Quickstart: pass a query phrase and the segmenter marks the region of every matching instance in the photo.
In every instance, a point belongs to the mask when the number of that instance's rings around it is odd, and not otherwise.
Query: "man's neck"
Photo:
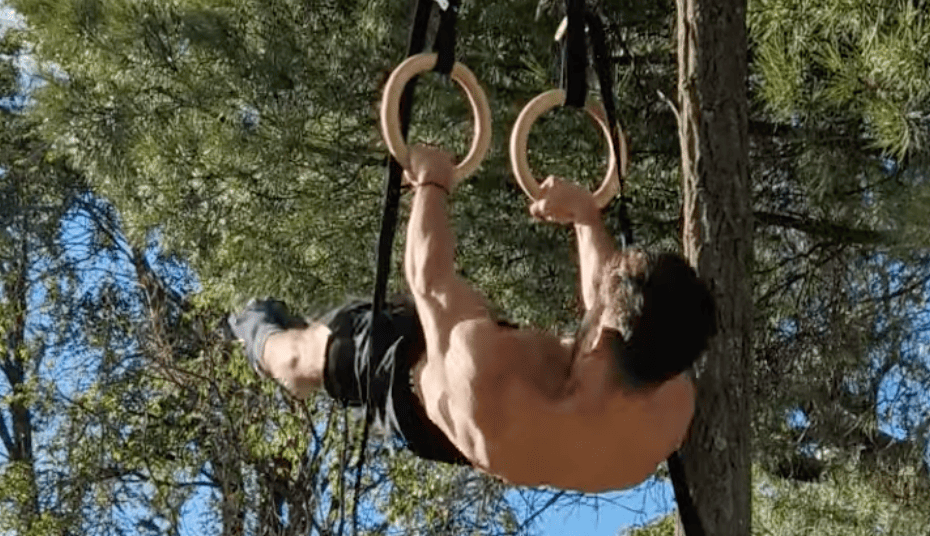
[[[577,411],[586,413],[599,411],[603,409],[606,403],[621,387],[616,380],[614,368],[610,360],[598,355],[587,353],[580,353],[574,357],[565,393],[566,401]]]

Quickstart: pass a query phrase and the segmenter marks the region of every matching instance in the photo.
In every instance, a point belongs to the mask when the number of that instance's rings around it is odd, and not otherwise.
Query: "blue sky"
[[[580,506],[561,508],[551,508],[542,515],[538,526],[540,534],[557,535],[613,536],[623,529],[642,525],[670,511],[674,506],[674,499],[670,485],[653,478],[634,488],[626,491],[585,496]]]
[[[2,30],[8,27],[22,22],[21,17],[10,8],[6,6],[4,2],[0,2],[0,34]]]

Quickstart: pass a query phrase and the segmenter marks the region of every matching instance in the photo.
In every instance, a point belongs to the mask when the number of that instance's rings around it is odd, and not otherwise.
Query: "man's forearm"
[[[405,273],[408,284],[415,293],[425,294],[435,289],[445,281],[451,280],[454,276],[454,238],[450,228],[447,207],[447,193],[441,188],[431,184],[424,184],[417,187],[414,194],[408,226],[405,259]]]
[[[574,223],[578,244],[580,274],[582,295],[586,309],[591,309],[596,301],[601,268],[618,252],[614,240],[610,237],[599,216],[583,223]]]

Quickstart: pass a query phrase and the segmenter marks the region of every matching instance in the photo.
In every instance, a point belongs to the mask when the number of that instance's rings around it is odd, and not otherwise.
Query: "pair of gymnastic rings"
[[[437,53],[425,53],[411,56],[397,67],[390,76],[385,87],[380,112],[382,133],[389,150],[397,162],[405,169],[409,169],[409,153],[401,131],[399,112],[401,95],[406,85],[414,76],[433,69],[437,60]],[[469,100],[474,118],[474,136],[468,155],[454,168],[453,185],[457,184],[477,170],[491,143],[491,112],[486,96],[473,73],[461,63],[456,62],[451,72],[451,78],[461,86]],[[538,199],[541,192],[539,183],[530,172],[527,155],[527,144],[530,128],[541,115],[555,107],[565,103],[565,90],[555,89],[543,93],[531,100],[520,113],[511,133],[510,152],[512,170],[519,185],[532,200]],[[619,138],[619,151],[610,150],[605,178],[594,194],[598,207],[603,209],[620,190],[619,173],[626,175],[627,163],[627,149],[622,132]],[[595,100],[589,98],[585,105],[585,110],[599,125],[610,146],[610,128],[603,107]]]

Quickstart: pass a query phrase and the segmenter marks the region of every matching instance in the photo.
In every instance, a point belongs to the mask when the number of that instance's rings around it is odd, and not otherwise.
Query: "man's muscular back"
[[[611,359],[586,354],[572,363],[570,346],[545,332],[502,328],[490,319],[468,321],[454,328],[447,355],[428,359],[417,379],[429,416],[478,468],[518,485],[544,485],[594,492],[631,486],[645,479],[682,441],[693,413],[693,385],[684,374],[655,388],[632,392],[623,388],[615,378]]]

